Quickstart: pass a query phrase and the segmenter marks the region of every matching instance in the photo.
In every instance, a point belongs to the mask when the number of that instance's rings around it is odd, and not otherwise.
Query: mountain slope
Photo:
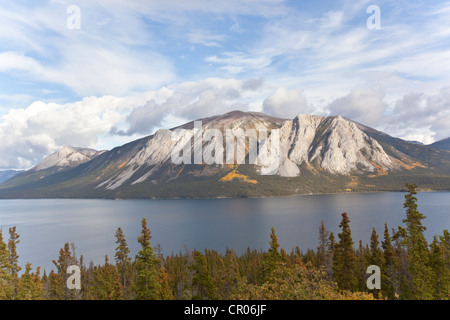
[[[450,137],[438,141],[431,144],[429,146],[433,148],[440,149],[448,151],[450,151]]]
[[[389,190],[401,190],[406,182],[415,182],[423,188],[450,190],[450,152],[411,143],[390,136],[371,128],[339,116],[325,117],[310,115],[299,115],[293,119],[282,119],[255,112],[234,111],[225,114],[192,121],[176,128],[159,130],[154,134],[104,152],[98,152],[67,148],[48,158],[30,170],[11,179],[6,183],[0,185],[0,198],[29,197],[173,198],[208,197],[253,197],[287,195],[311,193]]]
[[[339,116],[333,117],[324,117],[308,115],[299,115],[294,120],[285,122],[282,128],[281,141],[285,151],[282,157],[283,161],[281,171],[286,163],[293,163],[297,165],[304,163],[309,163],[335,174],[366,173],[374,173],[377,171],[395,170],[397,167],[391,158],[385,153],[383,149],[376,140],[367,135],[352,122]],[[287,176],[294,176],[298,174],[281,174]]]
[[[0,183],[1,183],[8,180],[9,179],[18,174],[22,171],[20,170],[2,170],[4,171],[0,171]]]
[[[47,157],[41,162],[30,170],[34,171],[38,171],[46,169],[53,167],[74,167],[80,164],[91,160],[98,155],[98,151],[93,149],[85,148],[80,148],[68,146],[64,146],[57,152]]]
[[[7,181],[1,187],[11,187],[24,186],[28,184],[59,172],[64,171],[76,167],[93,159],[106,151],[98,151],[93,149],[68,146],[64,146],[58,151],[45,158],[38,164],[29,170],[17,174],[14,178]]]

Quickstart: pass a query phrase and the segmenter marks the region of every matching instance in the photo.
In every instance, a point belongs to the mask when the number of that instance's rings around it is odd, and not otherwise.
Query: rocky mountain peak
[[[99,154],[99,151],[93,149],[87,148],[83,148],[68,146],[63,146],[61,149],[45,158],[37,165],[30,170],[37,171],[47,169],[53,167],[72,167],[91,160],[97,155]]]
[[[349,174],[353,172],[374,172],[386,170],[391,170],[395,168],[390,158],[376,140],[371,138],[358,128],[357,124],[340,116],[326,117],[300,114],[291,121],[286,121],[283,126],[280,139],[283,159],[280,167],[279,174],[285,176],[295,176],[299,175],[298,165],[305,163],[313,164],[332,173],[339,174]]]
[[[165,164],[171,164],[171,153],[174,148],[184,149],[182,145],[187,144],[191,145],[188,149],[194,154],[201,154],[207,143],[195,143],[196,138],[202,139],[198,134],[198,129],[207,130],[211,129],[219,130],[224,138],[228,129],[234,130],[241,129],[243,133],[250,129],[257,131],[263,128],[272,138],[274,130],[278,130],[279,143],[278,148],[268,149],[274,141],[269,142],[258,134],[258,140],[260,144],[259,148],[263,147],[267,150],[273,150],[270,159],[277,159],[269,165],[257,164],[260,173],[266,175],[276,174],[281,176],[294,177],[301,174],[300,167],[304,163],[331,173],[347,175],[353,173],[383,173],[396,168],[390,158],[376,140],[368,136],[359,128],[357,124],[340,116],[333,116],[327,117],[308,114],[300,114],[291,120],[276,118],[261,113],[234,111],[222,115],[197,120],[171,130],[160,130],[148,138],[142,148],[125,163],[122,170],[106,181],[98,184],[109,189],[115,189],[128,181],[134,184],[142,182],[149,178]],[[192,140],[174,139],[172,134],[175,129],[193,130]],[[237,155],[242,159],[248,155],[250,148],[246,148],[245,153],[236,149]],[[218,142],[225,147],[225,140]],[[273,169],[273,163],[278,164]],[[144,171],[143,175],[136,174]],[[218,165],[223,166],[224,162]]]
[[[233,111],[225,114],[199,119],[171,129],[161,129],[153,134],[103,152],[90,149],[67,146],[49,156],[31,170],[18,174],[0,185],[0,197],[12,197],[16,195],[56,197],[60,196],[134,198],[207,197],[290,195],[317,192],[336,192],[385,190],[388,185],[397,190],[403,186],[403,180],[410,175],[411,179],[424,178],[427,182],[430,174],[441,177],[435,184],[439,187],[449,185],[449,174],[450,152],[427,146],[413,144],[378,131],[340,116],[324,116],[301,114],[292,119],[282,119],[256,112]],[[244,139],[235,135],[235,143],[230,149],[226,135],[227,128],[245,133]],[[198,128],[199,122],[204,130],[213,129],[217,136],[204,132],[200,136]],[[178,129],[186,129],[187,137],[174,135]],[[251,133],[251,128],[257,131],[257,143]],[[245,141],[244,146],[237,144],[237,140]],[[225,151],[235,149],[229,157]],[[52,170],[35,173],[48,168]],[[257,157],[257,162],[250,161]]]

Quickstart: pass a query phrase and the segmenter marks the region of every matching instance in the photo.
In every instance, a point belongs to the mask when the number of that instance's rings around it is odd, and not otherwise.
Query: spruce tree
[[[17,245],[20,241],[19,239],[19,235],[16,231],[16,226],[9,228],[9,233],[10,237],[8,242],[9,260],[9,271],[12,290],[12,295],[11,299],[15,299],[19,282],[19,278],[18,274],[21,269],[18,262],[19,256],[17,252]]]
[[[373,265],[375,265],[381,268],[383,267],[384,261],[383,253],[379,246],[378,236],[376,232],[375,228],[373,228],[370,241],[370,252],[369,263]]]
[[[129,297],[132,285],[131,268],[131,258],[128,256],[130,252],[123,231],[119,226],[115,234],[117,247],[116,248],[115,259],[117,268],[120,275],[121,281],[121,285],[123,289],[125,298]]]
[[[406,241],[407,230],[399,225],[397,231],[393,230],[393,234],[392,239],[395,250],[396,263],[397,261],[396,270],[396,275],[395,279],[397,283],[396,285],[397,291],[396,289],[397,297],[401,300],[412,300],[413,298],[412,290],[411,286],[412,280],[411,274],[409,270],[409,260],[407,252]]]
[[[330,233],[325,227],[324,221],[322,218],[321,223],[321,224],[319,228],[319,235],[318,239],[319,241],[319,245],[317,248],[317,265],[320,266],[327,267],[329,263],[328,262],[328,258],[329,254],[327,246],[329,240],[330,234]]]
[[[397,271],[398,265],[398,258],[396,254],[395,249],[392,244],[387,223],[385,223],[384,236],[383,240],[381,244],[383,251],[383,264],[381,276],[381,281],[382,285],[381,290],[384,296],[390,299],[395,299],[398,289]]]
[[[337,283],[339,289],[353,291],[357,290],[358,285],[358,281],[356,277],[356,260],[352,237],[351,238],[350,221],[345,211],[342,215],[342,220],[339,226],[341,228],[342,232],[338,234],[339,240],[335,247],[334,254],[333,265],[334,279]]]
[[[330,232],[330,233],[327,245],[328,249],[328,258],[327,256],[328,263],[326,267],[326,274],[327,274],[331,284],[334,284],[335,280],[334,279],[333,270],[334,258],[336,247],[336,243],[335,238],[333,232]]]
[[[448,230],[444,230],[443,235],[439,236],[444,264],[443,270],[442,268],[443,273],[441,277],[442,281],[441,282],[441,293],[442,299],[450,300],[450,234]]]
[[[435,236],[433,241],[430,246],[430,262],[429,262],[432,273],[432,278],[431,276],[432,281],[433,291],[434,297],[433,298],[438,300],[442,300],[443,296],[443,286],[445,291],[446,274],[444,256],[441,244],[439,242],[436,236]]]
[[[19,300],[40,300],[44,298],[44,293],[43,286],[42,282],[40,278],[40,270],[41,269],[37,268],[36,274],[32,273],[31,263],[28,262],[25,267],[25,273],[21,276],[16,298]]]
[[[135,262],[135,266],[137,274],[134,289],[136,295],[136,299],[141,300],[154,300],[158,298],[158,295],[160,284],[157,280],[158,272],[158,268],[160,261],[155,257],[154,250],[150,243],[151,236],[150,231],[147,227],[146,219],[145,216],[142,220],[142,228],[141,235],[138,237],[138,241],[141,246],[141,249],[136,256]]]
[[[193,294],[192,299],[197,300],[205,300],[217,299],[217,289],[213,281],[210,269],[208,268],[206,259],[204,255],[195,249],[194,254],[194,263],[188,268],[194,272],[192,280],[192,288]]]
[[[157,299],[160,300],[170,300],[174,299],[174,297],[172,291],[170,287],[170,282],[169,280],[170,276],[166,269],[162,266],[159,271],[159,273],[157,277],[157,281],[159,282],[159,289]]]
[[[6,244],[3,239],[2,229],[0,229],[0,300],[10,299],[12,296],[11,278],[10,273],[9,252]]]
[[[271,240],[269,243],[270,247],[269,247],[268,251],[263,260],[263,271],[262,282],[267,281],[270,276],[271,272],[276,268],[277,263],[281,262],[281,258],[282,258],[281,254],[279,250],[280,245],[278,242],[278,238],[275,232],[275,230],[272,226],[270,236]]]
[[[228,299],[232,293],[234,291],[241,285],[242,279],[240,270],[239,265],[238,257],[233,249],[227,249],[225,255],[223,259],[222,276],[223,280],[223,286],[220,291],[226,300]]]
[[[120,281],[121,279],[116,267],[109,263],[108,256],[105,256],[105,262],[103,266],[94,267],[92,274],[92,278],[90,282],[89,299],[100,300],[123,300],[122,291],[122,287]]]
[[[412,277],[411,290],[413,298],[422,300],[423,299],[432,299],[431,278],[431,271],[429,267],[429,254],[428,245],[424,235],[426,228],[422,223],[425,218],[425,216],[417,210],[417,199],[415,196],[417,193],[417,185],[413,184],[413,185],[407,183],[406,186],[408,192],[405,196],[404,208],[406,208],[406,217],[403,221],[406,226],[406,236],[404,240],[407,250],[407,254],[409,262],[409,270]]]
[[[70,249],[70,245],[67,241],[62,249],[60,249],[60,253],[58,259],[52,261],[56,268],[56,272],[51,271],[50,275],[50,279],[51,293],[53,299],[60,300],[74,300],[80,298],[80,290],[76,289],[69,289],[67,285],[67,281],[70,275],[67,272],[68,267],[72,265],[78,265],[77,260],[74,255]],[[72,243],[72,250],[74,246]]]
[[[366,286],[366,273],[367,267],[369,263],[369,251],[368,246],[364,247],[363,244],[362,240],[359,240],[358,248],[355,253],[355,277],[357,281],[357,288],[353,289],[356,291],[366,291],[367,287]]]
[[[371,265],[375,265],[379,267],[381,271],[382,275],[385,272],[384,267],[384,260],[383,253],[379,246],[378,236],[376,232],[375,228],[373,228],[370,241],[370,247],[368,259],[368,264]],[[379,298],[379,291],[378,289],[374,289],[373,294],[375,298]],[[383,287],[383,281],[381,281],[381,287]]]

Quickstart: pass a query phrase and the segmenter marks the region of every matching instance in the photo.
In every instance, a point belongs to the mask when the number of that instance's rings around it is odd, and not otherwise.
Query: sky
[[[234,110],[257,111],[284,118],[292,118],[301,113],[326,116],[339,114],[394,136],[427,144],[450,136],[450,2],[441,1],[291,0],[73,0],[67,1],[1,0],[0,8],[0,169],[27,169],[65,145],[107,150],[150,134],[161,128],[171,128],[189,121]]]

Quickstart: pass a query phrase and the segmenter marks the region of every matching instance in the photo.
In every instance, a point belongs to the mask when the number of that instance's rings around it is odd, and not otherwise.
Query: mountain
[[[7,181],[2,184],[8,187],[13,187],[25,185],[45,178],[59,172],[72,168],[74,168],[93,159],[97,156],[106,151],[98,151],[93,149],[68,146],[64,146],[58,151],[45,158],[38,164],[27,171],[18,173],[14,178]]]
[[[450,151],[450,137],[443,139],[433,143],[429,145],[430,147],[445,150]]]
[[[107,151],[100,152],[90,149],[66,147],[43,160],[40,164],[0,185],[0,198],[49,197],[112,198],[193,198],[282,196],[299,194],[341,192],[403,190],[406,182],[418,184],[422,189],[437,190],[450,190],[450,152],[401,140],[361,124],[339,116],[326,117],[300,114],[293,119],[283,119],[256,112],[233,111],[228,113],[189,122],[181,126],[170,129],[162,129],[153,134]]]
[[[22,171],[20,170],[2,170],[4,171],[0,171],[0,183],[1,183],[8,180],[9,179],[18,174]]]
[[[47,157],[41,162],[30,170],[33,171],[39,171],[54,167],[64,168],[65,167],[74,167],[91,160],[99,154],[99,151],[93,149],[85,148],[81,148],[69,146],[64,146],[57,152]]]
[[[423,145],[423,143],[419,141],[413,140],[406,140],[407,142],[415,144]]]

